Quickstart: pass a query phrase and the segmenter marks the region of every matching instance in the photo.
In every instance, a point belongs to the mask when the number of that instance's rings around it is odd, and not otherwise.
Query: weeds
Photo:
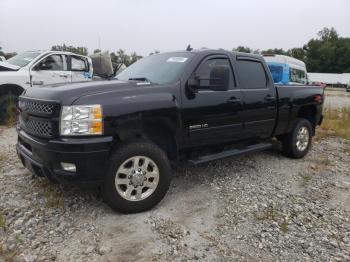
[[[0,261],[9,262],[15,261],[15,256],[18,254],[14,251],[5,250],[3,246],[3,245],[0,244],[0,259],[3,259],[1,260]]]
[[[284,233],[287,233],[289,229],[288,226],[288,222],[286,218],[274,207],[272,206],[268,206],[263,210],[261,214],[257,214],[256,217],[257,220],[263,221],[265,220],[277,222],[281,231]]]
[[[7,120],[6,125],[10,127],[15,125],[17,120],[16,107],[16,103],[14,97],[15,96],[10,95],[8,99],[8,103],[6,111],[7,113]]]
[[[324,112],[324,119],[322,124],[319,130],[318,129],[316,140],[319,140],[325,137],[333,135],[336,136],[344,138],[350,140],[350,108],[342,108],[340,109],[325,109]]]
[[[44,189],[43,196],[44,194],[45,200],[45,206],[48,208],[54,208],[61,209],[61,211],[65,211],[64,199],[63,192],[61,189],[54,185],[50,184],[50,182],[45,180],[38,182],[38,186]]]
[[[311,175],[309,174],[299,174],[301,179],[301,184],[302,186],[306,186],[310,181],[311,179]]]
[[[289,229],[288,228],[288,223],[286,222],[282,222],[280,225],[280,230],[285,233],[287,233]]]
[[[4,217],[2,217],[4,216],[0,214],[0,229],[6,229],[6,221]]]
[[[5,152],[1,151],[0,152],[0,167],[1,169],[8,160],[8,156]]]
[[[46,207],[51,208],[60,208],[63,212],[65,208],[64,205],[64,199],[61,191],[58,189],[51,186],[44,192],[46,193],[44,193],[46,200]]]
[[[258,215],[257,218],[259,220],[271,220],[276,221],[278,216],[278,211],[272,206],[270,206],[265,209],[264,210],[261,215]]]

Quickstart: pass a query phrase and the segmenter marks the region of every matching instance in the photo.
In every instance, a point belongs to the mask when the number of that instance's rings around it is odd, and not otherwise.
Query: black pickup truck
[[[272,138],[277,138],[282,144],[284,153],[289,157],[301,158],[309,151],[316,126],[321,123],[324,96],[323,89],[317,86],[275,86],[262,56],[217,50],[199,50],[164,53],[150,56],[140,60],[118,75],[116,80],[82,83],[29,89],[19,98],[19,115],[17,152],[23,164],[35,174],[57,182],[91,183],[100,187],[105,200],[113,209],[127,213],[144,211],[156,205],[165,195],[169,187],[172,176],[172,167],[180,160],[196,164],[271,147]]]

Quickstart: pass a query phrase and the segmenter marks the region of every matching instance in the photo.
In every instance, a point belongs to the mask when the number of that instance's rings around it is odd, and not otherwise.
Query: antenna
[[[189,44],[186,49],[186,51],[192,51],[193,49],[193,47],[192,49],[190,44]]]

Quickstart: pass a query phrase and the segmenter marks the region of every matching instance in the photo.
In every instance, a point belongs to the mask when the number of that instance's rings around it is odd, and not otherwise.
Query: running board
[[[222,152],[209,155],[202,156],[197,158],[198,159],[189,160],[189,163],[196,165],[204,163],[215,160],[223,159],[229,157],[248,153],[256,151],[264,150],[272,147],[272,143],[261,143],[259,144],[251,145],[246,147],[242,149],[234,149],[223,151]]]

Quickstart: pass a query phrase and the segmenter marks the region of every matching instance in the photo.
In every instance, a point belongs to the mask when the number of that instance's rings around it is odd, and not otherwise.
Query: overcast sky
[[[0,44],[6,52],[14,51],[21,52],[27,50],[50,49],[52,45],[63,44],[88,47],[90,53],[99,46],[99,37],[102,50],[114,51],[121,48],[129,52],[135,51],[143,56],[155,50],[167,51],[184,49],[189,43],[195,48],[205,47],[231,49],[240,45],[248,46],[254,49],[281,48],[285,49],[302,46],[310,39],[317,36],[317,32],[324,27],[334,27],[341,36],[350,37],[350,0],[192,0],[101,0],[97,1],[89,0],[0,0]]]

